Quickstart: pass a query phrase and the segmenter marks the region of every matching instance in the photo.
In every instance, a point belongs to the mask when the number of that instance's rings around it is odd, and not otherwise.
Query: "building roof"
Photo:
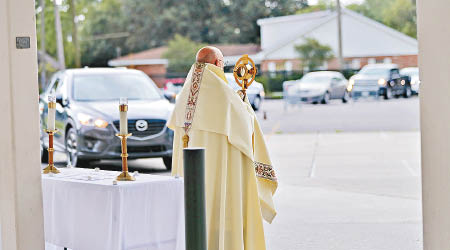
[[[329,45],[336,53],[337,47],[337,15],[336,11],[330,10],[326,10],[303,14],[267,18],[256,21],[261,27],[261,43],[263,52],[261,57],[265,59],[291,59],[297,56],[294,50],[295,45],[301,44],[306,37],[316,38],[320,42]],[[417,54],[417,40],[387,26],[348,9],[342,8],[343,51],[344,57],[357,57],[376,56],[399,55],[408,55]]]
[[[163,53],[168,50],[167,46],[160,47],[154,48],[140,52],[131,54],[113,59],[107,62],[109,66],[116,66],[143,65],[168,64],[168,60],[163,58]],[[213,44],[210,46],[214,46],[221,50],[224,55],[226,61],[234,60],[234,57],[239,57],[244,54],[255,55],[261,51],[260,45],[254,44]]]

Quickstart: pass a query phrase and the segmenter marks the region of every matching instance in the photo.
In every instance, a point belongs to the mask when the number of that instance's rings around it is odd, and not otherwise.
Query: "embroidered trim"
[[[255,170],[257,177],[259,177],[267,179],[274,181],[278,180],[277,179],[275,172],[272,166],[270,165],[258,162],[254,162]]]
[[[203,72],[206,65],[205,63],[195,63],[194,66],[195,67],[193,72],[190,89],[188,98],[186,106],[185,116],[185,120],[184,125],[185,135],[187,135],[190,129],[191,129],[197,103]]]

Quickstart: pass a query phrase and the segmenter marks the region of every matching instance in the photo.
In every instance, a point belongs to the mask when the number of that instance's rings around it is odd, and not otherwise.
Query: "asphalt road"
[[[344,132],[367,131],[416,131],[420,128],[419,121],[419,98],[415,96],[408,99],[403,98],[387,100],[362,100],[355,102],[343,103],[339,100],[334,100],[329,104],[318,104],[288,105],[282,100],[265,100],[258,115],[264,133],[289,133],[322,132]],[[263,120],[265,111],[267,119]]]
[[[355,102],[343,103],[339,100],[332,100],[330,104],[325,105],[321,104],[286,105],[283,100],[265,100],[261,109],[257,114],[264,133],[268,136],[275,134],[313,133],[320,132],[351,132],[374,131],[417,131],[419,128],[419,98],[416,96],[408,99],[403,98],[388,100],[363,100]],[[143,173],[162,174],[168,174],[162,162],[162,159],[155,159],[129,160],[130,171],[138,171]],[[102,169],[113,170],[119,170],[121,166],[121,161],[104,161],[94,163],[86,167],[98,167]],[[61,167],[65,165],[65,155],[58,152],[55,156],[57,166]],[[267,116],[264,120],[264,112]]]

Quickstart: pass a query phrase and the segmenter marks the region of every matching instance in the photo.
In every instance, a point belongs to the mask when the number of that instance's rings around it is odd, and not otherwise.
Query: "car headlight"
[[[86,114],[80,113],[77,115],[78,121],[79,119],[80,124],[87,126],[94,126],[100,128],[105,128],[108,126],[108,122],[100,118],[95,119],[91,116]]]
[[[351,85],[350,83],[347,87],[347,91],[350,92],[352,91],[353,87],[352,83]]]
[[[381,86],[385,86],[386,84],[386,80],[384,78],[380,78],[378,81],[378,84]]]

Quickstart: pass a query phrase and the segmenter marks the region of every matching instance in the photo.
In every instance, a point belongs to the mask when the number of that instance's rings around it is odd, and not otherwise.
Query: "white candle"
[[[56,100],[55,96],[50,96],[52,95],[48,96],[48,108],[47,125],[47,129],[50,131],[54,131],[55,129],[55,120],[56,104]]]
[[[127,121],[128,102],[127,98],[122,98],[124,97],[120,98],[119,106],[120,116],[120,134],[123,135],[127,135],[128,133],[128,119]]]

